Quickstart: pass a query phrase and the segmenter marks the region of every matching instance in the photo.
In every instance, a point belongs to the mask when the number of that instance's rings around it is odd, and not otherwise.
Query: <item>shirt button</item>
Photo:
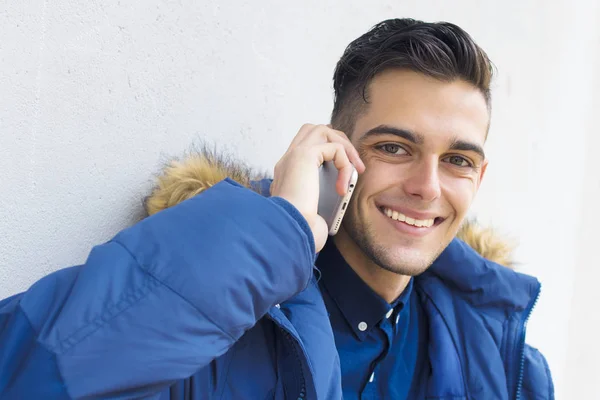
[[[369,380],[370,383],[374,381],[374,372],[373,372]]]
[[[400,317],[399,313],[396,318],[396,319],[395,323],[398,324]]]
[[[360,322],[358,325],[358,329],[363,332],[366,331],[368,326],[366,322]]]
[[[386,317],[387,318],[389,319],[391,316],[393,312],[393,309],[391,309],[387,312]]]

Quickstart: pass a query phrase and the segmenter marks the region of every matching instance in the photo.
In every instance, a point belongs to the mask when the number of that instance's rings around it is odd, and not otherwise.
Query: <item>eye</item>
[[[388,144],[384,144],[378,147],[381,149],[385,152],[390,154],[397,155],[407,154],[407,151],[401,146],[397,144],[389,143]]]
[[[444,160],[449,163],[456,166],[461,167],[472,167],[473,165],[469,160],[464,157],[456,155],[452,155],[454,156],[449,156],[443,159]]]

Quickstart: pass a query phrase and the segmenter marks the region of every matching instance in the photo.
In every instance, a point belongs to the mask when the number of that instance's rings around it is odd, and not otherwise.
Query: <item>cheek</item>
[[[459,218],[461,218],[465,216],[474,199],[474,197],[476,190],[476,182],[470,179],[448,178],[442,184],[445,199],[454,210]]]
[[[359,178],[355,194],[364,199],[386,190],[391,187],[398,184],[394,179],[398,176],[397,172],[384,163],[371,163],[366,166],[366,170]]]

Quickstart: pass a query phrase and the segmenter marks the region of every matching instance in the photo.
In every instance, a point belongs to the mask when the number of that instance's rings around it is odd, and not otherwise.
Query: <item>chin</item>
[[[408,244],[403,246],[394,245],[390,245],[389,241],[379,241],[372,237],[370,238],[364,236],[356,238],[355,242],[361,248],[362,252],[378,266],[383,269],[400,275],[415,276],[421,274],[430,267],[433,262],[437,257],[438,253],[434,251],[427,251],[416,246]]]
[[[376,263],[383,269],[398,274],[410,276],[415,276],[419,275],[428,269],[436,258],[432,255],[428,255],[417,249],[396,248],[398,249],[390,249],[376,256],[380,261]]]

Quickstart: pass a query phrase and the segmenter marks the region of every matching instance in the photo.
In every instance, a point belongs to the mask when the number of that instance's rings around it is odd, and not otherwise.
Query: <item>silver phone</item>
[[[340,196],[336,190],[336,183],[338,176],[338,170],[332,161],[327,161],[322,164],[319,171],[319,190],[318,213],[327,222],[329,236],[335,235],[338,231],[354,189],[359,175],[354,167],[348,187],[348,191],[344,196]]]

